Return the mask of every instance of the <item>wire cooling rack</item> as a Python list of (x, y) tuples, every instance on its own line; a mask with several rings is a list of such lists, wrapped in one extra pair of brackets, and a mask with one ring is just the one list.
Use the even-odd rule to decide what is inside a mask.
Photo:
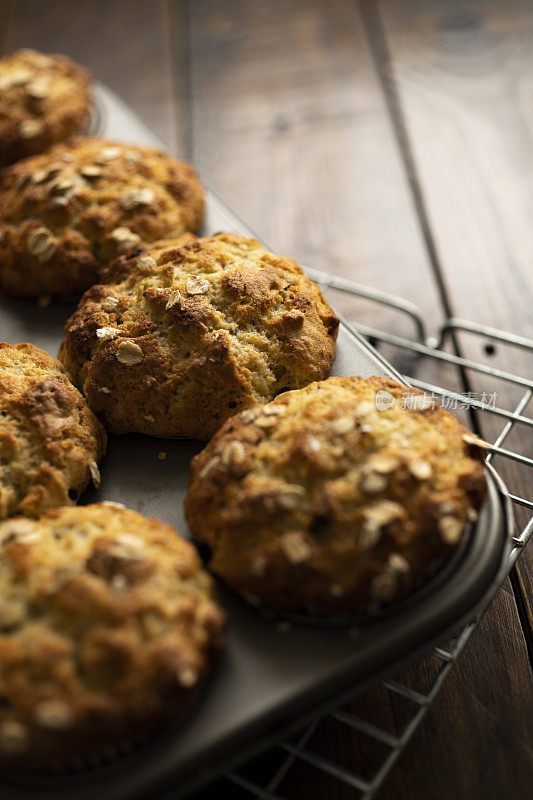
[[(411, 667), (406, 681), (405, 671), (381, 682), (367, 694), (369, 702), (357, 703), (364, 713), (357, 713), (351, 708), (332, 709), (312, 722), (296, 737), (279, 742), (268, 754), (261, 757), (261, 769), (254, 763), (225, 775), (222, 781), (230, 783), (233, 798), (272, 800), (293, 800), (283, 794), (283, 781), (298, 760), (316, 775), (317, 797), (353, 794), (354, 800), (372, 800), (421, 723), (447, 675), (470, 637), (478, 621), (480, 615), (465, 626), (452, 641), (441, 647), (433, 647), (430, 653)], [(409, 319), (415, 333), (413, 337), (403, 337), (372, 327), (343, 320), (347, 327), (364, 335), (375, 347), (387, 346), (387, 355), (393, 364), (407, 353), (416, 367), (416, 376), (406, 376), (411, 384), (439, 399), (446, 407), (467, 409), (473, 429), (479, 430), (482, 415), (491, 415), (501, 421), (502, 428), (490, 447), (487, 457), (488, 463), (497, 457), (517, 462), (527, 468), (533, 467), (533, 459), (525, 453), (531, 452), (533, 419), (525, 415), (533, 393), (533, 381), (493, 366), (463, 357), (457, 353), (456, 336), (460, 334), (478, 338), (489, 358), (495, 355), (497, 346), (516, 348), (533, 354), (533, 340), (482, 325), (451, 317), (440, 327), (437, 336), (429, 336), (423, 315), (415, 305), (399, 297), (314, 270), (307, 273), (326, 291), (335, 290), (346, 296), (377, 304), (384, 311), (394, 311)], [(344, 725), (357, 740), (351, 749), (360, 763), (347, 765), (338, 763), (333, 755), (325, 756), (313, 750), (313, 738), (318, 728), (336, 724), (338, 741)], [(510, 571), (533, 532), (533, 498), (523, 497), (509, 486), (517, 524), (509, 565)], [(471, 372), (503, 382), (516, 401), (511, 408), (501, 407), (496, 401), (497, 395), (485, 392), (475, 393), (466, 390)], [(453, 368), (452, 379), (456, 387), (459, 376), (466, 391), (461, 393), (425, 380), (419, 376), (436, 364)], [(518, 429), (521, 443), (527, 442), (524, 453), (505, 447), (513, 432)], [(371, 713), (373, 705), (378, 709), (389, 708), (394, 711), (384, 723), (382, 712), (377, 722)], [(365, 752), (373, 757), (365, 760)]]

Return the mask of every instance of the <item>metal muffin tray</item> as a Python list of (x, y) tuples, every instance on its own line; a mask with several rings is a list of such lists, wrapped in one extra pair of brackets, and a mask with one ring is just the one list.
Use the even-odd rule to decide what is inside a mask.
[[(98, 759), (58, 773), (39, 776), (1, 773), (0, 796), (5, 800), (129, 800), (134, 798), (183, 797), (269, 744), (277, 736), (295, 728), (322, 709), (339, 702), (419, 655), (483, 609), (503, 578), (511, 543), (512, 519), (507, 492), (492, 467), (487, 467), (488, 499), (464, 546), (451, 561), (419, 594), (393, 611), (351, 627), (286, 624), (266, 617), (220, 586), (218, 595), (229, 616), (228, 645), (210, 683), (183, 717), (148, 741)], [(157, 439), (139, 435), (111, 437), (103, 466), (101, 489), (85, 493), (83, 503), (110, 499), (168, 522), (184, 535), (188, 533), (183, 514), (183, 502), (189, 479), (189, 460), (205, 445), (194, 441)], [(58, 302), (41, 309), (34, 302), (0, 300), (0, 338), (12, 342), (29, 341), (55, 354), (62, 337), (63, 324), (74, 306)], [(155, 134), (104, 86), (96, 90), (98, 132), (109, 137), (142, 144), (165, 147)], [(404, 380), (368, 343), (341, 324), (333, 375), (379, 375)], [(229, 230), (255, 235), (210, 191), (205, 231)], [(133, 743), (143, 731), (131, 731)]]

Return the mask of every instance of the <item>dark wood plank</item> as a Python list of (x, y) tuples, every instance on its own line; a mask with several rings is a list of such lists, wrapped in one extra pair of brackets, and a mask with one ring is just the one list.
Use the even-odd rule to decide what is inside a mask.
[(382, 98), (357, 10), (350, 1), (291, 3), (236, 0), (223, 3), (201, 1), (190, 4), (191, 26), (191, 84), (193, 157), (201, 171), (273, 248), (289, 253), (307, 265), (387, 288), (406, 295), (417, 280), (426, 286), (415, 298), (432, 314), (439, 305)]
[(8, 29), (11, 18), (12, 6), (12, 0), (6, 0), (6, 2), (0, 5), (0, 52), (4, 52)]
[(533, 55), (530, 45), (533, 34), (533, 9), (527, 0), (503, 3), (492, 0), (443, 3), (433, 0), (421, 4), (413, 0), (383, 0), (382, 5), (385, 31), (420, 179), (449, 293), (458, 311), (476, 319), (513, 329), (518, 333), (533, 335), (530, 299), (533, 293), (533, 274), (531, 268), (533, 233), (530, 222), (533, 175), (532, 130), (533, 107), (528, 99), (532, 83)]
[(167, 48), (167, 52), (170, 68), (170, 81), (172, 89), (171, 99), (173, 118), (174, 140), (177, 151), (180, 155), (191, 162), (193, 157), (191, 113), (191, 93), (189, 23), (189, 5), (187, 0), (166, 0), (164, 6)]
[[(533, 200), (533, 106), (529, 100), (533, 84), (533, 7), (527, 0), (504, 3), (493, 0), (471, 0), (465, 3), (416, 2), (409, 0), (382, 3), (385, 30), (419, 176), (454, 314), (525, 336), (533, 337), (531, 306), (533, 292), (531, 207)], [(533, 353), (496, 345), (496, 353), (487, 358), (483, 341), (462, 336), (461, 349), (468, 356), (531, 379), (533, 375)], [(497, 405), (514, 410), (525, 390), (494, 379), (471, 375), (471, 386), (477, 394), (497, 392)], [(530, 547), (517, 566), (523, 608), (529, 619), (529, 641), (533, 620), (533, 551)], [(531, 498), (532, 470), (498, 459), (494, 462), (515, 494)], [(533, 456), (533, 430), (519, 425), (505, 445), (529, 457)], [(485, 413), (480, 421), (482, 435), (493, 442), (505, 423)], [(528, 515), (521, 513), (516, 520), (523, 527)], [(532, 404), (523, 412), (531, 417)]]
[[(350, 0), (335, 0), (326, 6), (317, 0), (302, 4), (235, 0), (222, 4), (206, 1), (190, 4), (191, 58), (190, 68), (192, 159), (203, 175), (246, 220), (273, 249), (293, 256), (302, 263), (407, 296), (413, 284), (419, 288), (415, 297), (433, 323), (442, 318), (439, 297), (430, 269), (358, 11)], [(387, 310), (336, 295), (332, 298), (341, 312), (351, 318), (408, 335), (413, 335), (412, 322)], [(397, 368), (411, 375), (418, 370), (418, 362), (407, 353), (397, 353)]]
[[(452, 309), (456, 314), (531, 336), (530, 319), (531, 275), (527, 261), (533, 241), (526, 220), (527, 205), (531, 202), (531, 174), (533, 167), (526, 127), (517, 120), (532, 117), (520, 91), (509, 91), (515, 75), (529, 75), (530, 54), (526, 44), (533, 19), (524, 4), (519, 15), (497, 3), (452, 4), (393, 2), (383, 4), (386, 40), (423, 195), (436, 244), (437, 258)], [(425, 724), (390, 780), (383, 796), (397, 796), (400, 788), (412, 797), (408, 787), (419, 786), (417, 753), (425, 753), (424, 771), (440, 775), (432, 796), (446, 798), (453, 792), (455, 796), (519, 797), (533, 774), (531, 712), (533, 701), (524, 639), (513, 621), (512, 641), (501, 641), (503, 618), (516, 619), (514, 604), (500, 592), (480, 629), (485, 634), (480, 648), (480, 630), (459, 665), (455, 682), (446, 682), (442, 697), (429, 712), (434, 729)], [(477, 392), (498, 390), (498, 404), (511, 408), (521, 395), (511, 387), (470, 374), (471, 386)], [(505, 478), (518, 494), (530, 491), (531, 479), (526, 470), (500, 463)], [(531, 378), (531, 356), (516, 351), (507, 353), (499, 366)], [(522, 590), (518, 602), (531, 602), (531, 559), (521, 561)], [(462, 336), (459, 343), (467, 356), (479, 359), (481, 345)], [(510, 439), (508, 444), (531, 456), (531, 441), (522, 433)], [(483, 435), (492, 439), (498, 434), (498, 425), (486, 415), (480, 422)], [(502, 746), (501, 725), (506, 732), (503, 742), (513, 742), (504, 761), (492, 757)], [(475, 683), (467, 694), (462, 677), (466, 669)], [(438, 752), (427, 740), (439, 725)], [(441, 750), (448, 756), (448, 769), (443, 771)], [(490, 673), (493, 691), (487, 692), (486, 672)], [(507, 759), (513, 759), (513, 772), (508, 771)]]
[[(184, 142), (180, 140), (179, 110), (173, 86), (169, 52), (167, 7), (163, 0), (148, 3), (141, 0), (93, 0), (75, 3), (65, 0), (44, 3), (39, 0), (14, 0), (9, 27), (3, 40), (3, 51), (8, 52), (22, 46), (34, 47), (45, 52), (62, 52), (90, 69), (94, 77), (104, 82), (113, 89), (158, 131), (174, 152), (182, 151)], [(173, 37), (185, 36), (185, 31), (177, 25)]]

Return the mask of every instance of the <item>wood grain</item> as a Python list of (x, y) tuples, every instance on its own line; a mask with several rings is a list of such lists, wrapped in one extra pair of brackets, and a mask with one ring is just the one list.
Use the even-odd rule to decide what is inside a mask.
[[(425, 283), (425, 291), (417, 294), (425, 309), (439, 312), (439, 301), (433, 284), (381, 94), (357, 9), (349, 1), (292, 3), (233, 0), (224, 4), (202, 1), (191, 4), (191, 82), (193, 158), (202, 173), (246, 219), (274, 249), (292, 254), (304, 264), (408, 294), (414, 278)], [(361, 311), (369, 317), (376, 312)]]
[[(533, 252), (533, 229), (530, 222), (533, 199), (533, 99), (533, 7), (528, 2), (503, 3), (475, 0), (466, 3), (412, 2), (383, 2), (384, 26), (400, 97), (451, 305), (455, 315), (533, 338), (533, 272), (530, 266)], [(487, 359), (483, 340), (460, 336), (462, 351), (466, 356), (492, 364), (530, 380), (533, 376), (533, 353), (496, 344), (493, 356)], [(498, 405), (512, 411), (524, 395), (525, 389), (470, 372), (471, 387), (479, 395), (496, 391)], [(517, 566), (523, 609), (528, 619), (528, 638), (532, 649), (533, 552), (530, 547)], [(498, 458), (495, 463), (515, 495), (530, 496), (532, 470)], [(533, 457), (533, 430), (520, 424), (504, 446)], [(479, 421), (481, 435), (493, 442), (505, 423), (485, 413)], [(528, 516), (519, 512), (516, 523), (522, 528)], [(532, 403), (523, 412), (531, 417)]]

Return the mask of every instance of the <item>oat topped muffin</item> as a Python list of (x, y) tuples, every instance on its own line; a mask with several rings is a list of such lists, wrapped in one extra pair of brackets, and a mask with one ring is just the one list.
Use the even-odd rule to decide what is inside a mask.
[(211, 669), (222, 644), (225, 616), (214, 600), (212, 579), (202, 568), (194, 547), (179, 537), (170, 526), (114, 504), (99, 504), (54, 510), (35, 521), (17, 517), (0, 525), (0, 763), (14, 768), (48, 768), (55, 763), (103, 751), (105, 746), (138, 739), (180, 714)]
[(105, 451), (106, 437), (105, 432), (80, 393), (71, 383), (61, 364), (44, 351), (30, 344), (16, 344), (0, 343), (0, 519), (16, 514), (38, 516), (54, 506), (73, 504), (91, 480), (97, 486), (100, 480), (99, 465)]
[(95, 137), (79, 137), (51, 149), (44, 154), (23, 160), (5, 171), (0, 182), (0, 287), (13, 296), (69, 295), (81, 292), (97, 281), (102, 267), (116, 256), (163, 237), (197, 230), (202, 222), (204, 202), (202, 189), (194, 171), (190, 166), (158, 150), (113, 142)]
[(68, 322), (60, 357), (90, 404), (111, 432), (120, 433), (133, 431), (168, 437), (185, 436), (207, 440), (230, 415), (256, 402), (266, 403), (282, 390), (304, 386), (313, 379), (325, 377), (334, 361), (338, 320), (317, 287), (293, 260), (269, 252), (254, 240), (230, 233), (190, 241), (176, 240), (162, 241), (142, 251), (119, 258), (103, 273), (105, 283), (94, 286), (84, 295), (77, 311)]
[(87, 71), (63, 55), (45, 55), (29, 49), (22, 49), (0, 59), (0, 165), (4, 166), (26, 156), (42, 152), (52, 145), (79, 131), (88, 119), (90, 104), (90, 81)]
[(475, 520), (487, 489), (479, 446), (481, 442), (445, 410), (434, 406), (424, 395), (385, 378), (368, 378), (331, 378), (282, 395), (265, 407), (253, 407), (228, 420), (200, 455), (193, 458), (191, 482), (185, 506), (187, 520), (194, 538), (208, 547), (210, 568), (234, 589), (257, 602), (279, 610), (317, 614), (350, 614), (371, 612), (402, 599), (426, 581), (459, 547), (469, 523)]

